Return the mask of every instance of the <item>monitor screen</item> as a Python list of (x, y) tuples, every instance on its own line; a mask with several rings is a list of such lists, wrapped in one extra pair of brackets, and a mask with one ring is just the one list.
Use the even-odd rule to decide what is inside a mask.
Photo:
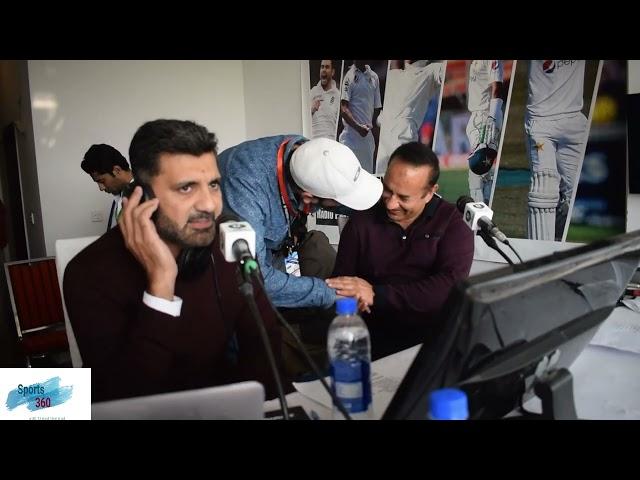
[(553, 373), (566, 370), (586, 346), (616, 305), (640, 262), (640, 230), (530, 261), (473, 276), (455, 286), (441, 312), (443, 330), (439, 336), (425, 340), (382, 419), (426, 419), (428, 412), (428, 393), (438, 388), (455, 387), (463, 389), (468, 395), (470, 419), (501, 418), (533, 396), (536, 385), (551, 378)]

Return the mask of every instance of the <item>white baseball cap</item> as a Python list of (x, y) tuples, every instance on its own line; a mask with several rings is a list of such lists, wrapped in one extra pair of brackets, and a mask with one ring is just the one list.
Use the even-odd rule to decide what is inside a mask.
[(355, 154), (346, 146), (334, 140), (323, 138), (317, 138), (308, 141), (299, 146), (292, 155), (290, 166), (292, 176), (296, 184), (303, 190), (317, 197), (322, 198), (332, 199), (354, 210), (365, 210), (373, 206), (381, 196), (383, 188), (381, 181), (362, 168)]

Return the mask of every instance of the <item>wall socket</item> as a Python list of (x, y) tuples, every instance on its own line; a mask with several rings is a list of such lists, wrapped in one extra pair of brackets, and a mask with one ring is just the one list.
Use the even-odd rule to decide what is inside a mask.
[(93, 210), (95, 211), (91, 211), (91, 221), (94, 222), (103, 222), (104, 220), (104, 216), (102, 212), (101, 211), (97, 211)]

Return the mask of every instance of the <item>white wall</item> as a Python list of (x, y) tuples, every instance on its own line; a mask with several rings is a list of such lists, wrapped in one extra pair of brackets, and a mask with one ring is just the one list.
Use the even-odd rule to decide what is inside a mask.
[[(135, 130), (146, 121), (161, 118), (173, 118), (193, 120), (204, 125), (219, 136), (219, 151), (245, 140), (245, 102), (242, 61), (28, 61), (40, 195), (47, 254), (53, 256), (55, 239), (102, 234), (105, 230), (112, 197), (100, 192), (90, 177), (81, 170), (80, 163), (86, 150), (94, 143), (105, 143), (115, 146), (128, 160), (128, 147)], [(94, 210), (103, 213), (103, 222), (91, 222), (91, 214)]]
[[(47, 254), (53, 255), (53, 245), (56, 239), (104, 233), (111, 198), (101, 192), (79, 166), (83, 154), (92, 143), (109, 143), (116, 147), (128, 158), (128, 146), (135, 129), (145, 121), (162, 117), (191, 119), (202, 123), (218, 135), (221, 150), (245, 140), (270, 135), (286, 133), (303, 133), (303, 92), (304, 62), (296, 61), (245, 60), (235, 61), (29, 61), (29, 70), (40, 193)], [(627, 230), (640, 229), (640, 195), (629, 195)], [(629, 93), (640, 92), (640, 61), (629, 61)], [(105, 221), (97, 223), (90, 221), (91, 210), (104, 212)]]
[(301, 62), (297, 60), (280, 61), (268, 60), (249, 60), (243, 61), (244, 71), (244, 83), (246, 126), (246, 139), (253, 139), (265, 136), (293, 133), (303, 134), (302, 118), (301, 75)]

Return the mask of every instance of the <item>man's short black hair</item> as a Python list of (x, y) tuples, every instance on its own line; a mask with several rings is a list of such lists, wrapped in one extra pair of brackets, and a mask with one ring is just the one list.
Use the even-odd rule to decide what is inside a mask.
[(392, 161), (396, 158), (408, 164), (416, 167), (425, 166), (431, 167), (431, 175), (429, 181), (429, 186), (433, 186), (438, 182), (440, 171), (438, 158), (432, 150), (427, 146), (420, 142), (410, 142), (400, 146), (391, 154), (388, 165), (390, 166)]
[(106, 144), (94, 144), (87, 151), (81, 164), (81, 168), (87, 173), (91, 175), (92, 173), (103, 174), (109, 173), (113, 175), (113, 170), (116, 165), (126, 171), (130, 170), (129, 164), (125, 158), (118, 150), (111, 146)]
[(158, 119), (144, 124), (136, 131), (130, 144), (129, 155), (133, 172), (135, 178), (147, 182), (159, 173), (159, 165), (158, 160), (161, 154), (165, 153), (174, 154), (188, 154), (196, 156), (200, 156), (206, 153), (217, 154), (217, 140), (215, 134), (210, 132), (203, 126), (199, 125), (192, 121), (187, 121), (167, 119)]

